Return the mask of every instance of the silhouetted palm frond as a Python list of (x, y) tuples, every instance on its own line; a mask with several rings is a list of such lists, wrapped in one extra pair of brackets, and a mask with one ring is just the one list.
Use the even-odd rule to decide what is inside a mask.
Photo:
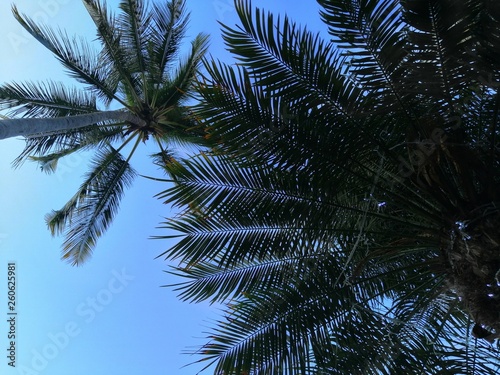
[(212, 325), (205, 344), (196, 353), (219, 374), (491, 374), (499, 372), (498, 354), (486, 344), (500, 332), (498, 278), (500, 241), (496, 228), (500, 222), (498, 193), (500, 180), (498, 137), (498, 47), (499, 9), (490, 1), (455, 2), (446, 0), (366, 1), (318, 0), (323, 8), (320, 15), (333, 39), (327, 42), (287, 19), (275, 17), (242, 0), (235, 2), (241, 25), (223, 28), (223, 39), (238, 62), (237, 66), (206, 60), (207, 72), (196, 88), (201, 99), (195, 111), (211, 137), (222, 142), (212, 151), (181, 161), (169, 160), (164, 167), (174, 185), (158, 197), (182, 210), (175, 219), (165, 222), (164, 227), (177, 232), (178, 242), (160, 255), (180, 262), (171, 272), (182, 279), (174, 286), (184, 301), (223, 303), (223, 317)]

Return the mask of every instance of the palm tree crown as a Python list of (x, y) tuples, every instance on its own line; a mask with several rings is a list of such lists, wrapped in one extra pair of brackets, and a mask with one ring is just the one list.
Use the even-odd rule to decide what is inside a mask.
[[(91, 163), (91, 168), (80, 188), (64, 207), (46, 216), (47, 223), (53, 234), (65, 232), (66, 238), (63, 247), (63, 258), (76, 265), (81, 264), (90, 254), (98, 238), (108, 227), (117, 210), (121, 196), (136, 174), (129, 164), (129, 160), (141, 141), (150, 141), (158, 146), (157, 161), (170, 158), (169, 143), (176, 142), (205, 144), (204, 133), (190, 114), (186, 104), (201, 59), (207, 47), (207, 36), (200, 34), (191, 42), (191, 49), (185, 58), (179, 59), (179, 52), (188, 21), (184, 0), (175, 0), (149, 5), (144, 0), (125, 0), (119, 2), (119, 11), (116, 15), (107, 9), (105, 3), (97, 0), (82, 0), (96, 27), (99, 48), (83, 40), (38, 24), (13, 8), (14, 16), (28, 32), (55, 55), (71, 77), (85, 86), (85, 90), (68, 88), (58, 82), (36, 83), (13, 83), (0, 86), (0, 109), (10, 109), (9, 115), (16, 118), (0, 122), (0, 135), (4, 138), (17, 135), (26, 136), (26, 147), (14, 163), (18, 165), (28, 158), (39, 162), (43, 171), (54, 172), (59, 159), (74, 152), (95, 148), (96, 152)], [(121, 153), (126, 145), (132, 145), (132, 151), (125, 157)]]
[(226, 303), (225, 315), (211, 330), (208, 343), (201, 348), (202, 361), (215, 362), (217, 374), (449, 374), (495, 373), (499, 359), (485, 346), (500, 333), (500, 282), (499, 189), (500, 177), (498, 137), (500, 64), (500, 8), (493, 2), (477, 0), (458, 2), (448, 0), (318, 0), (332, 40), (326, 41), (286, 18), (277, 19), (243, 0), (236, 2), (241, 24), (236, 27), (223, 26), (223, 39), (239, 63), (233, 66), (216, 61), (206, 62), (208, 72), (198, 87), (201, 100), (196, 110), (210, 128), (210, 135), (223, 139), (217, 150), (179, 163), (173, 160), (165, 166), (176, 184), (158, 196), (184, 209), (180, 216), (164, 225), (181, 233), (179, 242), (162, 255), (181, 262), (172, 272), (184, 278), (177, 286), (182, 300)]

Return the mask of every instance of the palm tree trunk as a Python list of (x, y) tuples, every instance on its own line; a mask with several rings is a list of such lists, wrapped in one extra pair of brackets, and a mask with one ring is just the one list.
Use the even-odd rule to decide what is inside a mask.
[(4, 139), (19, 136), (29, 137), (32, 136), (59, 133), (88, 126), (94, 124), (104, 122), (129, 122), (141, 127), (147, 125), (144, 121), (128, 111), (117, 110), (105, 111), (79, 115), (53, 118), (23, 118), (0, 120), (0, 139)]

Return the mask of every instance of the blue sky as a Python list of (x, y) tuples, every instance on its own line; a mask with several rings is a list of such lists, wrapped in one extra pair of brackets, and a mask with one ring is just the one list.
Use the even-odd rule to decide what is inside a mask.
[[(89, 154), (74, 156), (60, 163), (56, 175), (42, 174), (33, 163), (14, 170), (10, 162), (21, 152), (24, 142), (18, 139), (8, 139), (0, 142), (0, 365), (0, 374), (102, 375), (135, 374), (193, 375), (200, 369), (199, 365), (181, 367), (197, 359), (180, 353), (204, 343), (204, 333), (217, 316), (217, 308), (204, 304), (190, 304), (179, 302), (173, 290), (159, 286), (177, 281), (163, 272), (169, 264), (155, 257), (169, 247), (170, 241), (148, 239), (152, 235), (166, 235), (165, 231), (156, 228), (163, 219), (172, 215), (169, 207), (156, 200), (153, 196), (167, 187), (163, 184), (138, 177), (125, 195), (118, 215), (111, 228), (100, 241), (92, 258), (80, 268), (73, 267), (60, 260), (61, 237), (52, 238), (45, 225), (44, 215), (54, 209), (60, 208), (79, 186), (89, 158)], [(41, 46), (24, 32), (11, 15), (9, 1), (1, 1), (0, 6), (0, 83), (16, 81), (41, 81), (49, 79), (71, 83), (57, 61)], [(67, 30), (68, 34), (86, 35), (90, 41), (94, 36), (93, 26), (80, 0), (14, 0), (19, 9), (33, 18)], [(210, 34), (212, 56), (228, 61), (228, 55), (224, 52), (217, 20), (232, 26), (238, 21), (231, 0), (187, 0), (187, 7), (192, 13), (188, 39), (202, 31)], [(318, 6), (315, 1), (253, 0), (252, 4), (278, 13), (286, 11), (293, 19), (315, 31), (324, 30), (324, 26), (318, 23)], [(8, 367), (6, 355), (9, 345), (7, 316), (7, 266), (9, 262), (16, 262), (17, 289), (16, 322), (16, 368)], [(161, 175), (147, 157), (148, 151), (145, 147), (133, 161), (134, 168), (141, 174), (155, 176)], [(116, 9), (118, 0), (110, 0), (107, 5)]]

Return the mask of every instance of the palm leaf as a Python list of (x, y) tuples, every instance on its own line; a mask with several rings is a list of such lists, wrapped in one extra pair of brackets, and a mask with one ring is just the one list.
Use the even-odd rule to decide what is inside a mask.
[(15, 167), (21, 166), (24, 161), (28, 159), (44, 161), (53, 161), (77, 151), (89, 149), (98, 146), (106, 146), (111, 142), (123, 139), (122, 126), (98, 126), (96, 125), (65, 132), (60, 134), (39, 135), (39, 136), (26, 138), (26, 144), (21, 154), (17, 156), (13, 163)]
[(0, 110), (13, 108), (8, 113), (9, 116), (38, 117), (58, 117), (78, 114), (95, 112), (97, 110), (95, 97), (75, 88), (70, 89), (65, 87), (62, 83), (49, 81), (48, 82), (34, 83), (29, 82), (23, 83), (12, 83), (3, 85), (0, 89)]
[[(341, 114), (352, 113), (356, 107), (356, 100), (360, 92), (348, 82), (342, 74), (342, 67), (344, 60), (340, 58), (333, 44), (323, 42), (320, 37), (292, 23), (285, 17), (282, 24), (279, 19), (275, 21), (272, 14), (266, 14), (258, 10), (252, 12), (250, 2), (238, 2), (236, 9), (242, 23), (242, 29), (234, 29), (224, 26), (223, 31), (223, 37), (230, 52), (234, 53), (243, 66), (249, 70), (259, 86), (263, 86), (269, 95), (278, 93), (292, 103), (299, 102), (304, 106), (308, 105), (310, 110), (330, 111)], [(280, 85), (274, 84), (280, 81)], [(321, 108), (317, 108), (321, 102)]]
[(81, 265), (91, 253), (97, 240), (109, 226), (116, 213), (122, 196), (126, 187), (130, 185), (136, 173), (114, 148), (108, 147), (97, 153), (92, 162), (92, 171), (87, 174), (85, 180), (77, 192), (62, 209), (54, 211), (46, 216), (47, 224), (53, 234), (65, 233), (66, 239), (64, 243), (62, 258), (75, 265)]
[(380, 96), (384, 96), (403, 106), (402, 95), (403, 88), (399, 86), (401, 78), (405, 73), (405, 67), (402, 63), (406, 60), (405, 39), (406, 29), (402, 19), (399, 3), (391, 0), (379, 1), (348, 1), (324, 0), (319, 2), (322, 7), (321, 18), (328, 27), (329, 32), (336, 46), (343, 50), (349, 61), (350, 72), (366, 87), (377, 91)]
[[(152, 16), (142, 0), (127, 0), (121, 2), (119, 6), (123, 13), (118, 17), (116, 26), (122, 33), (122, 42), (124, 47), (128, 49), (127, 55), (131, 71), (137, 73), (142, 73), (146, 72), (146, 63), (145, 58), (147, 51), (147, 47)], [(145, 82), (145, 76), (141, 79)]]
[(184, 0), (174, 0), (164, 3), (157, 3), (153, 4), (152, 20), (152, 25), (149, 36), (150, 42), (148, 49), (149, 52), (150, 66), (148, 70), (151, 74), (151, 79), (153, 84), (157, 84), (167, 80), (171, 80), (170, 73), (171, 65), (178, 55), (181, 43), (187, 29), (189, 14), (186, 12)]
[[(27, 139), (27, 145), (21, 154), (14, 160), (13, 165), (18, 167), (27, 159), (38, 163), (43, 172), (52, 173), (56, 171), (58, 160), (75, 152), (88, 150), (94, 147), (98, 144), (105, 147), (113, 141), (122, 138), (122, 133), (120, 129), (112, 128), (107, 129), (99, 128), (93, 128), (86, 131), (81, 131), (76, 134), (71, 134), (65, 133), (63, 137), (53, 136)], [(49, 152), (49, 148), (56, 151)], [(35, 156), (37, 154), (42, 156)]]
[(208, 38), (206, 35), (198, 34), (191, 44), (192, 47), (190, 53), (186, 59), (180, 62), (178, 67), (171, 73), (171, 77), (165, 78), (165, 85), (160, 89), (153, 90), (152, 100), (158, 104), (167, 107), (171, 106), (175, 103), (179, 103), (181, 104), (189, 98), (185, 94), (191, 91), (202, 58), (206, 51)]
[(97, 0), (84, 0), (84, 4), (96, 27), (97, 31), (97, 36), (102, 45), (102, 49), (99, 55), (99, 59), (104, 66), (108, 66), (109, 72), (108, 80), (124, 95), (124, 98), (129, 98), (138, 105), (141, 103), (141, 95), (142, 89), (139, 77), (134, 77), (133, 73), (136, 72), (131, 69), (127, 55), (128, 48), (124, 47), (123, 34), (125, 31), (119, 27), (124, 25), (119, 23), (114, 15), (107, 10), (106, 4)]
[(110, 73), (109, 69), (98, 57), (98, 53), (83, 40), (75, 37), (71, 39), (66, 34), (61, 31), (57, 32), (46, 26), (38, 25), (30, 18), (20, 13), (14, 5), (13, 7), (13, 14), (17, 21), (34, 37), (45, 47), (52, 52), (68, 71), (70, 76), (87, 85), (101, 99), (108, 104), (114, 99), (124, 104), (122, 100), (116, 95), (117, 85), (109, 80)]

